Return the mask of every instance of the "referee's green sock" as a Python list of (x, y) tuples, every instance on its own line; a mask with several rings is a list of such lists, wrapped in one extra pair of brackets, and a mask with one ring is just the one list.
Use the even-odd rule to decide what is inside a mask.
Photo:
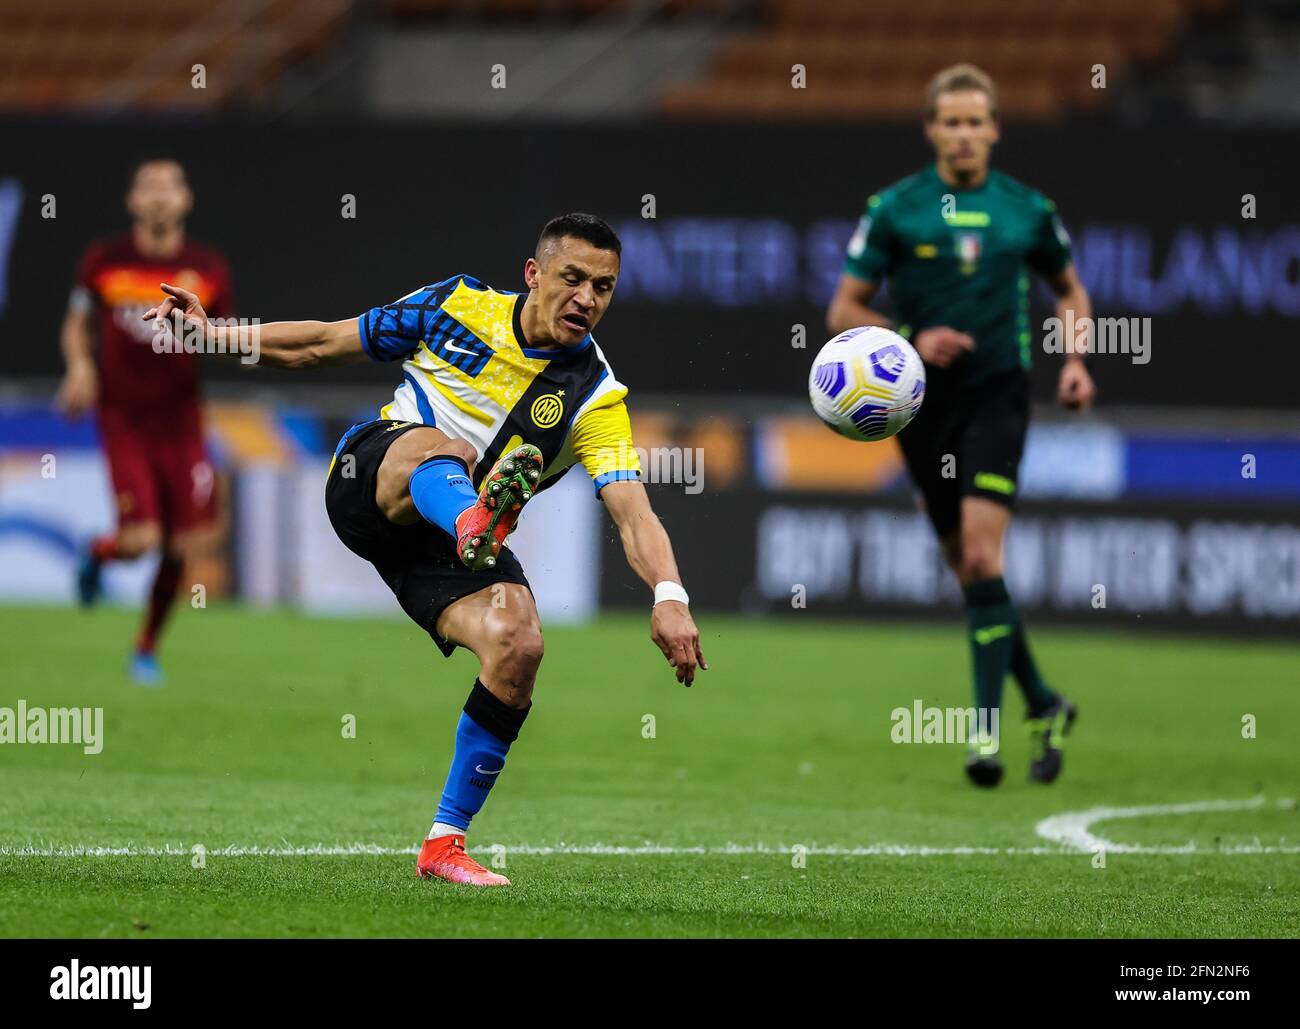
[(1029, 717), (1035, 717), (1059, 699), (1057, 694), (1048, 687), (1041, 676), (1028, 645), (1026, 630), (1017, 615), (1017, 630), (1011, 660), (1010, 669), (1021, 691), (1027, 705)]
[(974, 582), (963, 587), (968, 621), (976, 709), (991, 712), (1000, 708), (1004, 680), (1010, 667), (1019, 625), (1018, 615), (1001, 577)]
[(1019, 685), (1031, 718), (1059, 699), (1041, 677), (1027, 642), (1027, 635), (1017, 609), (1011, 600), (1002, 576), (973, 583), (964, 588), (968, 616), (977, 707), (998, 707), (1000, 703), (1005, 676), (1009, 670)]

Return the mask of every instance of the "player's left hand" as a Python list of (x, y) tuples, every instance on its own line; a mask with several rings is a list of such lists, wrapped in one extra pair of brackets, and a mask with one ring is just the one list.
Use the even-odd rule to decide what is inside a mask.
[(1079, 360), (1069, 361), (1062, 367), (1058, 383), (1058, 403), (1069, 409), (1080, 410), (1088, 408), (1093, 402), (1096, 392), (1095, 385), (1085, 364)]
[(155, 321), (174, 322), (175, 312), (180, 312), (180, 316), (184, 323), (200, 326), (206, 335), (208, 324), (208, 318), (196, 294), (179, 287), (162, 282), (159, 287), (166, 295), (165, 299), (158, 305), (146, 311), (142, 317), (145, 322)]
[(75, 364), (70, 366), (57, 392), (54, 403), (55, 408), (70, 420), (80, 418), (95, 407), (98, 390), (96, 370), (93, 365), (83, 364)]
[(666, 600), (652, 607), (652, 639), (676, 671), (676, 679), (688, 687), (692, 685), (697, 667), (707, 671), (708, 666), (700, 647), (699, 633), (686, 604), (671, 600)]

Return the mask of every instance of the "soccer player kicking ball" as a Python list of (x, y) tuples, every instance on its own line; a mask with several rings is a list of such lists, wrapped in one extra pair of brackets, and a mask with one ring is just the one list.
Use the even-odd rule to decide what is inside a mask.
[[(157, 353), (152, 345), (155, 333), (138, 316), (156, 301), (159, 278), (181, 283), (216, 317), (230, 314), (230, 275), (224, 257), (187, 239), (184, 222), (193, 202), (183, 168), (172, 159), (143, 161), (135, 170), (126, 201), (134, 222), (131, 234), (91, 245), (82, 257), (60, 339), (67, 369), (55, 405), (70, 418), (94, 409), (116, 500), (118, 528), (92, 541), (81, 559), (77, 585), (80, 602), (87, 607), (99, 599), (102, 565), (159, 552), (160, 560), (145, 616), (129, 666), (131, 677), (141, 685), (160, 685), (163, 674), (155, 656), (158, 637), (178, 591), (186, 558), (198, 554), (210, 539), (215, 511), (215, 476), (204, 446), (196, 355), (181, 351)], [(98, 335), (98, 362), (92, 344)]]
[[(900, 323), (895, 330), (910, 338), (927, 367), (927, 394), (919, 415), (898, 436), (910, 474), (923, 497), (946, 560), (962, 586), (968, 618), (976, 707), (991, 711), (1000, 707), (1004, 679), (1010, 670), (1025, 697), (1033, 746), (1029, 776), (1037, 782), (1052, 783), (1062, 768), (1062, 743), (1075, 717), (1075, 707), (1045, 684), (1031, 654), (1025, 629), (1003, 581), (1003, 541), (1012, 513), (1029, 413), (1029, 269), (1046, 278), (1057, 296), (1057, 315), (1067, 325), (1092, 316), (1089, 298), (1072, 264), (1069, 240), (1050, 200), (990, 167), (990, 153), (999, 136), (995, 87), (986, 74), (968, 64), (942, 70), (929, 86), (924, 128), (937, 156), (936, 164), (872, 196), (848, 249), (846, 263), (826, 319), (832, 333), (859, 326), (891, 324), (869, 304), (887, 277)], [(1096, 392), (1080, 352), (1072, 349), (1059, 376), (1058, 401), (1069, 408), (1086, 408)], [(995, 786), (1004, 773), (995, 744), (973, 745), (965, 766), (972, 783)]]
[[(408, 615), (427, 631), (446, 656), (461, 645), (479, 657), (481, 667), (457, 726), (454, 753), (439, 807), (417, 863), (418, 875), (481, 886), (507, 886), (509, 880), (478, 865), (464, 850), (465, 833), (496, 782), (527, 715), (544, 647), (538, 614), (520, 562), (504, 544), (529, 498), (580, 462), (618, 527), (629, 564), (654, 591), (650, 636), (686, 686), (706, 665), (667, 534), (651, 509), (632, 441), (623, 387), (590, 334), (610, 303), (620, 269), (621, 242), (603, 219), (571, 213), (548, 222), (524, 268), (527, 294), (499, 291), (459, 274), (344, 322), (276, 322), (260, 326), (261, 362), (296, 369), (364, 361), (403, 361), (403, 381), (377, 419), (350, 427), (337, 446), (327, 479), (325, 506), (343, 543), (374, 565)], [(205, 324), (207, 318), (194, 294), (164, 283), (167, 299), (144, 316)], [(215, 351), (235, 331), (204, 326)]]

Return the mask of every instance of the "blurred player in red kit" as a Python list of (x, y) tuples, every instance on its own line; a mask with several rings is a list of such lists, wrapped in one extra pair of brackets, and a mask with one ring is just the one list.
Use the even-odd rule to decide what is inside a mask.
[(82, 605), (91, 605), (99, 596), (102, 566), (110, 560), (132, 560), (156, 551), (161, 559), (129, 668), (133, 678), (144, 686), (161, 684), (161, 670), (155, 657), (157, 639), (178, 590), (185, 561), (196, 554), (215, 516), (214, 473), (204, 446), (198, 379), (198, 356), (177, 350), (160, 352), (153, 346), (156, 332), (139, 317), (155, 301), (158, 280), (178, 282), (203, 297), (205, 309), (230, 314), (230, 275), (224, 257), (185, 238), (185, 221), (193, 202), (183, 167), (174, 159), (148, 159), (136, 166), (125, 202), (134, 223), (130, 234), (91, 244), (81, 259), (60, 339), (67, 372), (56, 397), (55, 406), (70, 418), (95, 410), (117, 508), (117, 529), (91, 541), (82, 559), (77, 586)]

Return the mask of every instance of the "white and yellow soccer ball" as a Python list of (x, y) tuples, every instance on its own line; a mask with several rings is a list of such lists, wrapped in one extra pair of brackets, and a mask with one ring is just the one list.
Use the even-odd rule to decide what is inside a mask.
[(893, 436), (909, 423), (922, 406), (926, 386), (924, 364), (913, 347), (898, 334), (880, 326), (863, 326), (843, 332), (826, 343), (814, 359), (809, 378), (809, 393), (813, 408), (819, 418), (839, 434), (857, 441), (878, 441)]

